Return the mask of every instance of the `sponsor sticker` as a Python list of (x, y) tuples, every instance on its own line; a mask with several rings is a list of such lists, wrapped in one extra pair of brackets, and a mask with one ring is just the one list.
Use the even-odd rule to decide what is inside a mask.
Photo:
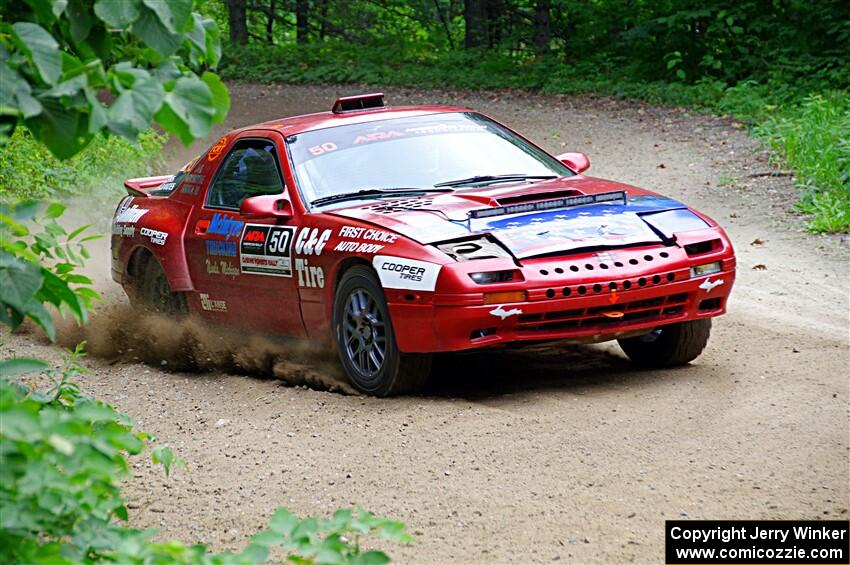
[(150, 210), (144, 209), (135, 204), (132, 205), (132, 206), (119, 210), (113, 221), (115, 223), (121, 223), (134, 224)]
[(205, 259), (207, 274), (222, 275), (234, 277), (240, 274), (239, 268), (238, 268), (228, 261), (222, 260), (215, 261), (210, 259)]
[(204, 293), (200, 293), (200, 300), (202, 309), (206, 311), (219, 312), (227, 312), (227, 305), (225, 300), (221, 300), (211, 299), (208, 294)]
[(236, 257), (237, 253), (237, 243), (235, 242), (218, 241), (212, 240), (207, 240), (205, 243), (207, 255)]
[(111, 228), (112, 233), (124, 237), (131, 237), (135, 236), (135, 227), (131, 226), (123, 225), (117, 225), (113, 224)]
[(354, 241), (341, 241), (332, 249), (335, 251), (354, 253), (374, 254), (380, 252), (384, 247), (384, 245)]
[(388, 256), (376, 255), (373, 259), (373, 265), (378, 273), (381, 283), (385, 288), (433, 291), (442, 265), (416, 260)]
[(324, 288), (325, 284), (325, 277), (322, 267), (314, 266), (309, 265), (308, 259), (302, 258), (295, 258), (295, 267), (298, 274), (298, 285), (302, 287), (311, 288)]
[(724, 284), (724, 279), (717, 279), (713, 281), (709, 278), (706, 278), (699, 286), (699, 288), (703, 289), (706, 293), (710, 293), (715, 287), (720, 286)]
[(307, 255), (321, 255), (326, 244), (332, 233), (332, 229), (325, 229), (320, 233), (318, 228), (312, 228), (306, 227), (301, 229), (297, 237), (295, 244), (295, 253)]
[(247, 224), (240, 240), (240, 268), (242, 273), (292, 277), (292, 270), (291, 245), (295, 228), (286, 226), (275, 226), (259, 224)]
[(224, 235), (228, 240), (232, 237), (237, 237), (242, 231), (244, 223), (240, 221), (236, 220), (232, 217), (221, 213), (214, 213), (206, 233), (213, 234)]
[(504, 320), (511, 316), (520, 315), (524, 312), (518, 308), (513, 308), (506, 310), (500, 305), (498, 307), (488, 312), (492, 315)]
[(144, 227), (139, 230), (139, 234), (144, 237), (148, 237), (153, 244), (160, 245), (165, 245), (166, 241), (169, 233), (153, 229)]
[(224, 150), (227, 145), (227, 136), (223, 136), (225, 137), (220, 138), (216, 144), (211, 147), (207, 155), (207, 161), (215, 161), (221, 154)]
[(386, 231), (362, 227), (344, 226), (339, 229), (339, 236), (344, 238), (371, 241), (387, 244), (395, 243), (399, 236), (395, 234)]

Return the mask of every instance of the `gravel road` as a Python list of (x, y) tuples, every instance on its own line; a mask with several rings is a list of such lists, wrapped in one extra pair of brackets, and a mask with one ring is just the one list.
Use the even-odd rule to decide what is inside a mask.
[[(335, 378), (325, 362), (310, 355), (258, 362), (252, 374), (233, 374), (225, 363), (201, 372), (163, 372), (160, 363), (142, 364), (125, 352), (115, 359), (116, 340), (126, 343), (132, 320), (118, 315), (96, 322), (88, 336), (99, 355), (85, 361), (94, 373), (83, 382), (84, 390), (115, 404), (189, 463), (167, 479), (144, 459), (137, 461), (127, 489), (133, 526), (160, 528), (162, 536), (209, 543), (215, 549), (240, 548), (280, 504), (299, 514), (328, 514), (339, 506), (357, 505), (406, 522), (417, 541), (409, 547), (382, 546), (398, 561), (409, 563), (626, 562), (657, 563), (662, 561), (664, 519), (848, 518), (848, 368), (848, 269), (846, 240), (802, 234), (798, 220), (785, 213), (793, 197), (792, 178), (772, 175), (767, 156), (734, 122), (604, 98), (572, 98), (502, 92), (479, 93), (427, 92), (390, 89), (390, 103), (445, 103), (468, 105), (496, 117), (557, 153), (573, 149), (590, 154), (593, 174), (657, 190), (695, 205), (725, 225), (738, 252), (739, 272), (728, 315), (716, 320), (708, 350), (688, 368), (660, 371), (635, 369), (613, 345), (477, 355), (442, 365), (427, 395), (379, 400), (323, 390)], [(338, 94), (359, 91), (349, 87), (232, 85), (233, 108), (226, 129), (291, 114), (325, 110)], [(57, 358), (56, 351), (33, 333), (6, 337), (5, 349)], [(123, 298), (106, 279), (105, 261), (92, 267), (113, 303)], [(170, 163), (176, 167), (200, 149), (171, 147)], [(250, 357), (259, 350), (243, 343), (221, 355)], [(174, 327), (161, 326), (153, 331), (165, 340)], [(314, 388), (286, 386), (286, 382), (311, 382)]]

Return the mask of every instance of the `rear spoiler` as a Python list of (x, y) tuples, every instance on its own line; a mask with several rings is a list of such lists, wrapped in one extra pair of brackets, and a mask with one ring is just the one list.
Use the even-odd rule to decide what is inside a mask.
[(150, 197), (149, 190), (157, 188), (170, 179), (171, 175), (164, 175), (162, 176), (147, 177), (139, 178), (129, 179), (124, 182), (124, 185), (129, 195), (139, 197)]

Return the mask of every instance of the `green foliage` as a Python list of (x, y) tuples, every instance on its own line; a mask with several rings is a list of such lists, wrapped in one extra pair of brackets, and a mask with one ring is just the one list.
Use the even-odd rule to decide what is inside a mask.
[(94, 137), (90, 144), (78, 154), (67, 160), (59, 160), (41, 143), (35, 139), (24, 126), (15, 130), (6, 146), (0, 149), (0, 201), (15, 198), (33, 198), (62, 197), (74, 195), (88, 195), (105, 188), (111, 202), (121, 189), (122, 182), (128, 178), (150, 176), (161, 169), (161, 150), (166, 138), (152, 130), (141, 133), (135, 144), (121, 137), (99, 135)]
[(196, 73), (216, 66), (221, 56), (218, 27), (215, 21), (193, 12), (193, 0), (96, 0), (92, 3), (79, 0), (33, 0), (25, 2), (3, 2), (3, 18), (0, 22), (0, 145), (7, 144), (12, 129), (22, 124), (59, 159), (66, 159), (80, 152), (102, 131), (119, 135), (133, 141), (155, 121), (166, 131), (178, 135), (184, 143), (207, 136), (213, 123), (222, 122), (230, 105), (227, 91), (212, 73), (204, 72), (201, 78)]
[(62, 312), (70, 312), (78, 322), (84, 323), (93, 300), (100, 298), (91, 288), (92, 282), (88, 277), (75, 272), (89, 256), (84, 243), (100, 235), (82, 236), (90, 226), (86, 225), (69, 233), (56, 221), (64, 213), (65, 207), (57, 203), (51, 204), (37, 217), (41, 205), (34, 201), (23, 201), (15, 204), (0, 205), (0, 292), (0, 322), (15, 330), (27, 317), (35, 322), (52, 339), (56, 338), (53, 319), (44, 304), (50, 304)]
[(811, 230), (817, 232), (850, 232), (850, 102), (845, 93), (833, 93), (827, 96), (812, 96), (803, 101), (799, 108), (769, 119), (756, 128), (756, 133), (768, 141), (774, 150), (785, 159), (797, 174), (798, 184), (805, 190), (798, 206), (803, 212), (814, 215), (808, 226)]

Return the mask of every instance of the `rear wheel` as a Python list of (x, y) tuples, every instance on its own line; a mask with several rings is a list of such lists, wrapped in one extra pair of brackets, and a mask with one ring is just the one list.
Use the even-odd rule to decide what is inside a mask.
[(365, 394), (383, 396), (418, 392), (424, 385), (430, 371), (431, 355), (401, 353), (398, 349), (384, 294), (374, 272), (366, 266), (355, 266), (344, 273), (335, 294), (333, 315), (334, 337), (341, 362), (354, 387)]
[(156, 259), (151, 257), (144, 266), (139, 295), (143, 306), (147, 311), (173, 316), (184, 316), (187, 312), (185, 297), (182, 293), (176, 293), (171, 291), (166, 275)]
[(706, 346), (710, 335), (711, 325), (711, 320), (707, 318), (659, 327), (651, 332), (640, 336), (618, 340), (620, 347), (633, 362), (641, 365), (660, 368), (677, 366), (686, 364), (698, 357)]

